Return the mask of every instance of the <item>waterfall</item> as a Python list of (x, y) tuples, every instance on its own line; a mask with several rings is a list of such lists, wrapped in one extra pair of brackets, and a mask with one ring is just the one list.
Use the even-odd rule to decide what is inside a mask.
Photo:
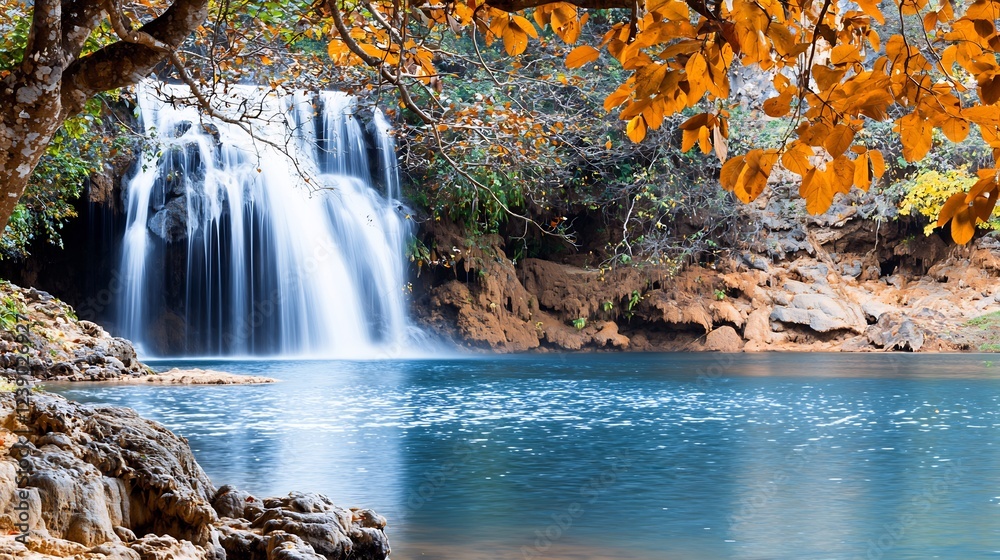
[(146, 83), (138, 88), (139, 113), (146, 136), (155, 140), (125, 188), (127, 220), (119, 272), (121, 280), (116, 322), (122, 334), (136, 342), (145, 354), (166, 356), (271, 355), (356, 358), (398, 353), (406, 344), (411, 330), (406, 313), (405, 243), (411, 232), (401, 203), (394, 143), (386, 117), (376, 110), (369, 134), (357, 113), (357, 99), (338, 92), (298, 93), (282, 96), (249, 86), (231, 87), (220, 111), (255, 115), (244, 125), (207, 117), (193, 107), (165, 101), (190, 97), (185, 87)]

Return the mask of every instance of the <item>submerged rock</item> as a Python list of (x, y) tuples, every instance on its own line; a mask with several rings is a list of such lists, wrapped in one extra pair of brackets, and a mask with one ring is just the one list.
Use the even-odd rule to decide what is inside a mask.
[(185, 369), (173, 368), (167, 371), (137, 378), (128, 378), (120, 380), (129, 383), (176, 384), (197, 385), (259, 384), (273, 383), (278, 380), (268, 377), (243, 375), (211, 370), (205, 370), (197, 368)]

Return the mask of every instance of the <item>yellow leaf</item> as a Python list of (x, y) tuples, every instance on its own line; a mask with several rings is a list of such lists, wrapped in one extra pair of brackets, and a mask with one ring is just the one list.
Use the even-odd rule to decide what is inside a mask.
[(854, 185), (865, 191), (869, 189), (872, 180), (870, 172), (869, 162), (869, 158), (867, 154), (861, 154), (855, 162), (855, 170), (853, 180)]
[(643, 112), (653, 100), (646, 98), (638, 101), (627, 106), (621, 113), (619, 118), (622, 120), (628, 120), (643, 113)]
[(957, 212), (952, 219), (951, 228), (952, 239), (958, 244), (966, 244), (971, 240), (975, 232), (975, 225), (976, 217), (973, 213), (973, 209), (967, 206)]
[(682, 144), (681, 151), (686, 152), (693, 148), (694, 144), (698, 142), (699, 135), (697, 131), (701, 129), (696, 129), (694, 130), (682, 130)]
[(712, 150), (712, 146), (709, 134), (708, 128), (704, 127), (698, 130), (698, 135), (699, 147), (703, 154), (709, 154)]
[(849, 147), (853, 140), (855, 133), (850, 127), (841, 124), (837, 124), (823, 142), (824, 146), (831, 156), (836, 157), (844, 153)]
[(987, 105), (994, 105), (1000, 98), (1000, 76), (993, 76), (992, 78), (982, 83), (979, 89), (982, 101)]
[(682, 130), (695, 130), (708, 125), (708, 120), (710, 116), (708, 113), (700, 113), (684, 121), (679, 127)]
[(829, 172), (831, 171), (833, 166), (829, 165), (826, 171), (815, 168), (811, 169), (804, 177), (800, 190), (800, 194), (806, 201), (806, 208), (809, 213), (816, 215), (821, 214), (827, 210), (831, 205), (835, 192), (835, 188), (830, 182)]
[(728, 156), (728, 143), (725, 137), (721, 126), (717, 126), (712, 128), (713, 136), (713, 143), (715, 148), (715, 152), (720, 161), (721, 162), (725, 162)]
[(538, 26), (542, 28), (550, 22), (551, 16), (551, 5), (543, 5), (536, 7), (533, 11), (533, 16)]
[(942, 125), (941, 129), (947, 138), (953, 142), (957, 143), (963, 141), (969, 133), (969, 123), (963, 119), (957, 118), (950, 118)]
[(700, 52), (695, 52), (688, 60), (685, 66), (685, 71), (690, 87), (688, 98), (689, 104), (692, 105), (700, 99), (708, 87), (707, 83), (710, 79), (707, 72), (708, 68), (707, 63), (704, 57)]
[(763, 192), (774, 164), (777, 159), (777, 151), (756, 149), (748, 152), (744, 159), (744, 163), (735, 182), (733, 192), (740, 200), (746, 203), (755, 199)]
[(831, 69), (823, 65), (817, 64), (813, 66), (813, 77), (820, 89), (825, 90), (838, 83), (844, 76), (846, 72), (846, 68), (836, 69)]
[(636, 88), (635, 93), (637, 97), (649, 97), (659, 92), (663, 81), (669, 70), (669, 65), (654, 63), (643, 67), (636, 71), (635, 75), (636, 81)]
[(970, 189), (964, 199), (965, 204), (971, 203), (983, 193), (991, 191), (995, 189), (997, 184), (995, 176), (987, 175), (981, 177)]
[(722, 167), (720, 174), (720, 182), (724, 189), (728, 191), (734, 191), (736, 186), (737, 181), (745, 165), (745, 156), (739, 156), (728, 160)]
[(788, 170), (803, 177), (805, 176), (812, 167), (809, 162), (808, 157), (814, 154), (811, 148), (798, 142), (789, 147), (782, 156), (781, 161), (782, 165)]
[(911, 113), (897, 120), (897, 130), (900, 134), (901, 141), (903, 145), (903, 156), (909, 163), (923, 159), (931, 148), (932, 140), (932, 127), (916, 113)]
[(938, 13), (935, 11), (930, 11), (924, 16), (923, 21), (923, 25), (924, 31), (929, 33), (934, 30), (938, 23)]
[(853, 183), (856, 172), (856, 163), (844, 155), (840, 155), (831, 163), (827, 163), (827, 171), (830, 172), (831, 165), (833, 169), (830, 182), (837, 192), (845, 194), (849, 192)]
[(655, 130), (659, 128), (662, 124), (664, 116), (662, 99), (656, 97), (642, 113), (648, 127)]
[(831, 62), (835, 65), (861, 63), (862, 59), (861, 55), (855, 46), (848, 44), (842, 44), (833, 48), (830, 55)]
[(986, 221), (990, 218), (997, 201), (997, 190), (991, 191), (991, 192), (989, 197), (977, 197), (973, 203), (973, 214), (981, 221)]
[(616, 91), (611, 94), (605, 99), (604, 104), (605, 110), (610, 112), (613, 108), (620, 105), (629, 99), (631, 92), (628, 82), (626, 82), (619, 86)]
[(872, 172), (875, 178), (880, 178), (884, 175), (885, 169), (885, 164), (883, 156), (880, 150), (871, 149), (868, 153), (872, 166)]
[(528, 35), (517, 26), (508, 25), (504, 27), (502, 34), (505, 50), (509, 56), (517, 56), (524, 52), (527, 46)]
[(688, 21), (689, 17), (689, 10), (687, 4), (683, 2), (675, 0), (646, 0), (646, 10), (649, 12), (655, 12), (663, 18), (669, 20), (684, 21)]
[(937, 223), (937, 227), (941, 227), (954, 217), (958, 210), (963, 207), (967, 207), (967, 203), (965, 202), (966, 194), (961, 192), (951, 195), (942, 206), (940, 211)]
[(789, 112), (792, 96), (790, 95), (781, 94), (781, 95), (766, 100), (763, 105), (763, 109), (766, 115), (776, 118), (784, 117)]
[(639, 115), (631, 119), (628, 123), (626, 128), (626, 132), (629, 139), (636, 143), (640, 142), (646, 137), (647, 127), (645, 121), (641, 115)]
[(876, 20), (881, 25), (885, 25), (885, 18), (878, 6), (879, 2), (876, 0), (856, 0), (856, 2), (862, 11)]
[(340, 39), (336, 39), (330, 41), (327, 48), (329, 57), (335, 61), (337, 61), (340, 57), (340, 56), (349, 52), (349, 51), (345, 44)]
[[(575, 48), (567, 55), (565, 63), (567, 68), (578, 68), (590, 62), (597, 60), (600, 54), (598, 50), (591, 46), (587, 45), (582, 45)], [(607, 98), (611, 99), (612, 95)]]
[(537, 32), (534, 26), (530, 21), (523, 17), (518, 15), (513, 15), (512, 20), (513, 24), (517, 25), (521, 30), (529, 36), (533, 38), (538, 38)]

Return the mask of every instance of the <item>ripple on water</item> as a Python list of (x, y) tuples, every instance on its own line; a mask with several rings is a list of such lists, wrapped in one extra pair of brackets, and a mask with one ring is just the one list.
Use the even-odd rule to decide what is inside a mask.
[[(680, 356), (544, 357), (438, 362), (320, 362), (226, 363), (225, 367), (284, 379), (273, 386), (204, 388), (71, 386), (61, 390), (71, 398), (131, 406), (186, 436), (212, 479), (273, 496), (295, 489), (325, 492), (343, 504), (373, 506), (389, 517), (394, 560), (429, 555), (436, 558), (519, 558), (575, 503), (583, 510), (539, 558), (791, 558), (866, 557), (862, 544), (881, 537), (880, 529), (909, 511), (921, 524), (884, 557), (984, 557), (1000, 547), (1000, 525), (997, 520), (1000, 450), (994, 445), (1000, 381), (968, 374), (976, 362), (953, 357), (913, 362), (914, 378), (897, 375), (857, 377), (857, 356), (769, 356), (741, 358), (753, 376), (740, 377), (740, 359), (717, 384), (698, 384), (697, 369), (716, 365), (712, 356)], [(912, 506), (925, 493), (934, 501), (930, 511)], [(927, 364), (941, 366), (936, 377)]]

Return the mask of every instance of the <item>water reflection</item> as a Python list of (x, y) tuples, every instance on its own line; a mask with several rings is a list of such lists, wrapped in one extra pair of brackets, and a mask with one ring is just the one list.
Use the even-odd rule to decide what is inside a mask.
[(721, 364), (717, 355), (543, 356), (412, 362), (232, 362), (200, 365), (280, 378), (281, 384), (255, 387), (164, 387), (62, 386), (59, 391), (79, 400), (127, 404), (188, 437), (199, 460), (216, 483), (233, 483), (262, 496), (307, 489), (327, 494), (340, 504), (375, 507), (389, 518), (394, 559), (557, 558), (859, 558), (994, 557), (1000, 550), (1000, 479), (997, 435), (1000, 382), (978, 356), (783, 355), (739, 356), (707, 384), (698, 379), (708, 367)]

